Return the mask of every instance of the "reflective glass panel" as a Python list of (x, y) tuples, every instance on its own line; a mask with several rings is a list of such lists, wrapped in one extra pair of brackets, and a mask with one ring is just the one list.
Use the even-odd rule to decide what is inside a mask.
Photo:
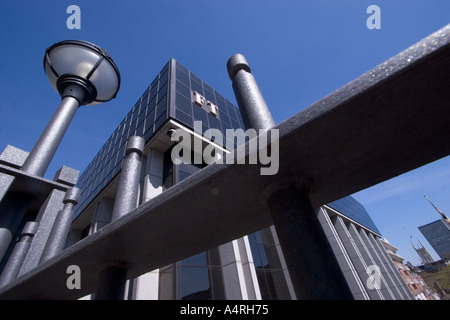
[(204, 268), (190, 267), (182, 266), (180, 272), (180, 295), (182, 300), (211, 300), (210, 286), (211, 287), (209, 279), (209, 272), (208, 268)]

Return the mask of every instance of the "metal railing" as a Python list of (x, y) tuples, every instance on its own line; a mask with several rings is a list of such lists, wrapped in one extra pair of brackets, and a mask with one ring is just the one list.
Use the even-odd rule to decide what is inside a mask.
[[(72, 186), (50, 181), (27, 174), (5, 161), (0, 166), (0, 193), (3, 207), (13, 193), (35, 191), (25, 197), (30, 205), (41, 207), (35, 221), (23, 227), (21, 240), (16, 244), (2, 275), (0, 299), (75, 299), (106, 288), (109, 294), (120, 291), (123, 280), (137, 276), (274, 224), (278, 235), (297, 297), (301, 299), (341, 299), (352, 298), (328, 245), (324, 238), (313, 209), (446, 156), (450, 154), (450, 114), (448, 110), (450, 98), (450, 26), (446, 26), (423, 40), (278, 125), (274, 122), (243, 56), (233, 56), (228, 65), (238, 103), (248, 127), (279, 131), (279, 172), (275, 175), (260, 176), (259, 166), (234, 164), (212, 164), (146, 203), (125, 213), (97, 232), (63, 250), (53, 239), (64, 237), (65, 231), (51, 237), (62, 224), (55, 223), (57, 217), (71, 211), (70, 205), (76, 203), (76, 197), (70, 196)], [(70, 290), (66, 285), (68, 266), (79, 266), (83, 286)], [(222, 191), (213, 197), (205, 197), (212, 186)], [(184, 207), (193, 208), (188, 216), (177, 214)], [(312, 264), (320, 279), (312, 277)], [(311, 242), (319, 249), (311, 250)], [(222, 209), (211, 211), (212, 206)], [(132, 176), (138, 171), (129, 170)], [(103, 272), (113, 269), (120, 272)], [(250, 157), (247, 149), (244, 157)]]

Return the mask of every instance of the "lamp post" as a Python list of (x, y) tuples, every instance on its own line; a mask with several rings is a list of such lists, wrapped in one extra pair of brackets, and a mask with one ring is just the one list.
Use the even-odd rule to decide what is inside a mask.
[[(62, 101), (20, 169), (28, 175), (42, 177), (45, 173), (65, 133), (79, 106), (86, 105), (96, 105), (114, 99), (120, 87), (120, 74), (117, 67), (106, 50), (86, 41), (74, 40), (67, 40), (56, 43), (46, 50), (43, 62), (45, 72), (51, 85), (60, 95)], [(26, 189), (23, 192), (8, 200), (8, 204), (0, 216), (0, 260), (2, 259), (32, 199), (33, 195), (28, 194)]]
[(94, 105), (111, 100), (116, 96), (120, 86), (120, 75), (117, 67), (109, 55), (107, 51), (91, 43), (77, 40), (67, 40), (55, 44), (47, 49), (44, 58), (44, 69), (51, 85), (60, 95), (62, 100), (58, 108), (27, 158), (21, 169), (27, 173), (39, 176), (43, 176), (73, 117), (79, 106), (84, 105)]

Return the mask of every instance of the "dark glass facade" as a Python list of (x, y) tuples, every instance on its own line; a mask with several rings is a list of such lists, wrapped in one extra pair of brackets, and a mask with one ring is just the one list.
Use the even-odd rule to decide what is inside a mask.
[(450, 259), (450, 227), (448, 223), (443, 220), (438, 220), (433, 222), (426, 225), (421, 226), (418, 228), (436, 252), (441, 259)]
[(364, 206), (351, 196), (348, 196), (333, 202), (329, 203), (328, 206), (343, 214), (349, 218), (375, 232), (380, 235), (382, 234), (380, 232), (364, 207)]
[(125, 152), (125, 146), (129, 137), (134, 135), (143, 136), (146, 141), (155, 133), (168, 118), (168, 88), (169, 70), (170, 62), (161, 71), (144, 93), (135, 104), (104, 145), (85, 170), (80, 176), (77, 186), (82, 190), (82, 195), (79, 203), (76, 209), (76, 213), (79, 214), (121, 170), (122, 162)]
[(217, 248), (193, 256), (177, 263), (160, 269), (159, 288), (159, 295), (161, 299), (166, 300), (221, 300), (225, 299), (222, 272)]
[[(194, 121), (202, 121), (202, 133), (209, 129), (218, 129), (220, 132), (225, 133), (227, 129), (233, 129), (244, 128), (244, 126), (239, 110), (230, 102), (208, 85), (179, 63), (177, 61), (174, 76), (176, 78), (175, 85), (175, 106), (171, 109), (173, 118), (180, 120), (184, 124), (193, 129), (194, 129)], [(205, 103), (200, 106), (195, 103), (193, 97), (195, 91), (205, 98)], [(217, 106), (218, 110), (216, 117), (208, 111), (208, 101)], [(221, 144), (226, 147), (225, 135), (223, 133), (224, 139)], [(230, 141), (233, 145), (235, 141)]]
[[(146, 142), (155, 135), (165, 122), (171, 119), (177, 120), (194, 131), (194, 121), (202, 121), (202, 134), (209, 129), (216, 129), (223, 133), (227, 129), (245, 128), (238, 108), (203, 81), (175, 60), (171, 59), (164, 67), (132, 108), (85, 170), (80, 176), (77, 187), (82, 190), (82, 195), (79, 203), (76, 208), (76, 215), (82, 212), (85, 207), (99, 194), (120, 171), (125, 151), (126, 142), (131, 135), (143, 136)], [(201, 107), (193, 102), (193, 92), (197, 92), (206, 99)], [(218, 111), (215, 117), (208, 110), (208, 101), (217, 106)], [(185, 172), (180, 168), (180, 175), (186, 177)], [(226, 145), (225, 137), (222, 145)], [(231, 141), (232, 145), (237, 142)]]
[(265, 230), (248, 235), (248, 238), (252, 254), (257, 276), (262, 300), (290, 300), (290, 295), (286, 283), (286, 281), (279, 258), (279, 253), (278, 253), (269, 229), (263, 229)]

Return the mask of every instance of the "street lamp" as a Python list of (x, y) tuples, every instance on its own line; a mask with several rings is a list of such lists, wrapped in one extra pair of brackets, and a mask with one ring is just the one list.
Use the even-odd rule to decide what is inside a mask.
[(52, 87), (60, 94), (62, 101), (21, 168), (24, 172), (38, 176), (43, 176), (77, 109), (82, 105), (94, 105), (114, 99), (120, 87), (120, 74), (117, 67), (106, 50), (86, 41), (74, 40), (68, 40), (54, 44), (46, 50), (43, 63), (45, 72)]
[[(108, 101), (115, 97), (120, 87), (120, 73), (107, 51), (89, 42), (74, 40), (58, 42), (46, 50), (43, 63), (45, 72), (51, 85), (60, 95), (62, 99), (57, 109), (30, 153), (21, 168), (22, 172), (35, 176), (42, 177), (47, 169), (65, 133), (79, 106), (84, 105), (93, 105)], [(32, 200), (33, 195), (28, 194), (29, 190), (25, 190), (10, 196), (7, 202), (2, 204), (2, 211), (0, 217), (0, 262), (3, 257)]]

